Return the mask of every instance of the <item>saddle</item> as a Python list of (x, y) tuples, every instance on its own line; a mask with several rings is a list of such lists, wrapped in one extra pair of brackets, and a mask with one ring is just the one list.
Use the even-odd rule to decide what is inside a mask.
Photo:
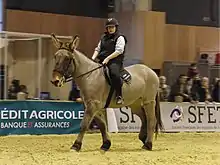
[[(131, 78), (131, 74), (124, 68), (122, 68), (120, 72), (120, 76), (122, 83), (130, 84)], [(107, 81), (109, 85), (113, 85), (112, 84), (110, 76), (108, 67), (104, 67), (104, 73), (106, 80)]]
[[(105, 108), (107, 108), (109, 105), (111, 101), (114, 91), (114, 89), (113, 89), (111, 80), (108, 67), (104, 67), (103, 72), (104, 70), (104, 75), (106, 80), (111, 87), (107, 98), (106, 103), (104, 107)], [(120, 76), (122, 83), (130, 84), (131, 82), (132, 77), (130, 73), (124, 68), (122, 68), (120, 72)]]

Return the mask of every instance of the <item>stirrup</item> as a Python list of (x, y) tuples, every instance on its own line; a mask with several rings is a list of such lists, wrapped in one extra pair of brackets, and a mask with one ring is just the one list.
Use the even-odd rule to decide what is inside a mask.
[(122, 97), (120, 96), (119, 95), (116, 99), (116, 104), (120, 105), (118, 104), (124, 104), (124, 101)]

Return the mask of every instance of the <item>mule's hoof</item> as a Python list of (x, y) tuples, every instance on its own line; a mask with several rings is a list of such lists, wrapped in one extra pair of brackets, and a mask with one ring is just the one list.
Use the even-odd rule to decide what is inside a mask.
[(82, 142), (77, 142), (75, 141), (73, 145), (72, 145), (70, 149), (77, 151), (77, 152), (81, 150)]
[(144, 144), (142, 148), (143, 149), (147, 150), (152, 151), (152, 142), (148, 142)]
[(142, 142), (144, 145), (147, 138), (147, 136), (140, 137), (139, 135), (139, 140), (142, 141)]
[(103, 143), (100, 149), (104, 151), (108, 151), (110, 149), (111, 145), (111, 141), (108, 140), (104, 142)]

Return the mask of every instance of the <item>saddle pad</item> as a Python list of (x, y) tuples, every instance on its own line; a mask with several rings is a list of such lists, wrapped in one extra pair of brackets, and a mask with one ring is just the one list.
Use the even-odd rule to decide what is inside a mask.
[(124, 82), (129, 83), (131, 79), (131, 75), (126, 69), (122, 69), (121, 74), (120, 72), (120, 76)]
[[(123, 68), (120, 73), (121, 80), (124, 82), (128, 84), (129, 83), (130, 83), (132, 77), (130, 73), (125, 69)], [(106, 79), (111, 86), (111, 81), (109, 73), (109, 69), (107, 67), (105, 68), (104, 69), (104, 74)]]

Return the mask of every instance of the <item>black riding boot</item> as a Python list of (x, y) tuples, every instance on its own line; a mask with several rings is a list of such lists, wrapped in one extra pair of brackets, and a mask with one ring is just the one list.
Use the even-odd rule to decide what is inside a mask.
[(124, 101), (122, 95), (122, 84), (121, 80), (119, 80), (120, 82), (118, 85), (117, 84), (115, 89), (116, 91), (116, 104), (124, 104)]
[(112, 85), (116, 92), (116, 104), (124, 104), (124, 101), (122, 97), (122, 84), (120, 76), (120, 73), (121, 65), (113, 63), (109, 65), (110, 72), (110, 76), (112, 81)]

